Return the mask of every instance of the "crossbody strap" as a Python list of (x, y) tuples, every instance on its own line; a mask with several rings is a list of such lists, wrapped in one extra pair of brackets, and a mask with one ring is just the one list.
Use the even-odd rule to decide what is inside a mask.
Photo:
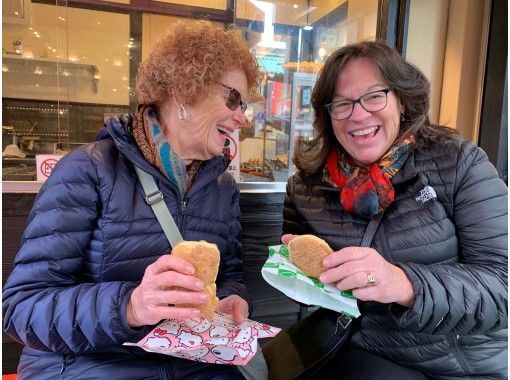
[(360, 246), (361, 247), (370, 247), (374, 237), (376, 233), (382, 219), (383, 215), (384, 212), (380, 212), (372, 217), (366, 229), (361, 241)]
[(145, 200), (147, 204), (151, 206), (156, 217), (163, 230), (164, 233), (172, 247), (173, 247), (178, 243), (183, 240), (183, 238), (169, 210), (164, 201), (164, 197), (162, 193), (159, 189), (153, 177), (149, 174), (136, 166), (134, 167), (139, 178), (145, 193)]

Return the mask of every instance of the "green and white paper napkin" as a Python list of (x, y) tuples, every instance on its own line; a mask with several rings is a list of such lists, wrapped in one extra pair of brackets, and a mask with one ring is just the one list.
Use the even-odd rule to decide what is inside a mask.
[(282, 292), (289, 297), (299, 302), (309, 305), (316, 305), (342, 313), (352, 317), (358, 317), (360, 313), (357, 307), (357, 303), (355, 298), (350, 291), (341, 291), (337, 288), (331, 285), (322, 283), (317, 279), (306, 275), (290, 262), (288, 248), (282, 244), (275, 246), (269, 246), (269, 257), (263, 267), (261, 272), (263, 277), (269, 284)]

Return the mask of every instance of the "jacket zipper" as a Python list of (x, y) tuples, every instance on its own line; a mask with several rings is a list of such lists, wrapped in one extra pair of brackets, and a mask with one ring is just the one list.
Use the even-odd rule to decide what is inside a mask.
[(471, 375), (473, 372), (466, 358), (460, 349), (459, 345), (458, 344), (459, 335), (451, 336), (451, 340), (453, 344), (454, 352), (455, 356), (457, 359), (462, 368), (467, 375)]
[(63, 355), (62, 356), (62, 365), (60, 370), (60, 374), (63, 374), (65, 371), (67, 367), (68, 361), (68, 356), (69, 355), (65, 354)]

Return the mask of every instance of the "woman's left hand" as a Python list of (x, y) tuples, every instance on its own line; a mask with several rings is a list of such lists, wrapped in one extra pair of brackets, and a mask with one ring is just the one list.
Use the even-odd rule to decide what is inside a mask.
[(353, 295), (358, 299), (364, 301), (376, 301), (382, 303), (390, 303), (394, 302), (407, 307), (411, 306), (414, 301), (414, 294), (412, 284), (403, 270), (387, 261), (374, 249), (365, 247), (346, 247), (327, 256), (323, 261), (323, 265), (328, 269), (319, 276), (322, 283), (335, 283), (339, 290), (352, 290)]
[(219, 311), (228, 314), (232, 315), (233, 319), (237, 324), (241, 324), (248, 317), (249, 311), (249, 307), (247, 301), (237, 295), (231, 295), (226, 297), (219, 301)]

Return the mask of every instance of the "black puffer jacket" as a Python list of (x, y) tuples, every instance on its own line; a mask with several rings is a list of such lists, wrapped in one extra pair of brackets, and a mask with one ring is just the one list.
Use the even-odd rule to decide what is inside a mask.
[[(386, 260), (401, 267), (413, 284), (415, 299), (413, 306), (408, 309), (395, 304), (360, 303), (361, 315), (357, 330), (352, 337), (352, 345), (422, 372), (433, 379), (475, 378), (480, 379), (507, 379), (507, 189), (483, 151), (471, 143), (454, 140), (449, 144), (437, 145), (415, 151), (394, 178), (395, 200), (386, 211), (372, 245)], [(285, 203), (283, 232), (298, 234), (310, 233), (322, 237), (336, 250), (349, 246), (359, 246), (368, 221), (344, 211), (339, 201), (339, 192), (318, 178), (303, 178), (299, 173), (289, 179)]]

